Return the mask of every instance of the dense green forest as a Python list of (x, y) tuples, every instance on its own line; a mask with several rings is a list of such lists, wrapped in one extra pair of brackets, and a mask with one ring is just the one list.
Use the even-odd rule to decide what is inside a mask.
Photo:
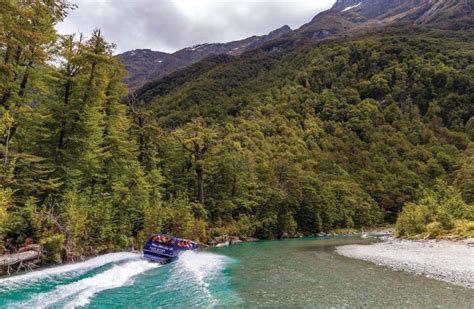
[(277, 42), (238, 57), (217, 56), (149, 84), (131, 96), (122, 81), (127, 72), (113, 55), (114, 46), (106, 41), (98, 29), (88, 36), (57, 36), (53, 26), (67, 15), (70, 5), (62, 1), (35, 1), (30, 4), (2, 0), (0, 24), (0, 151), (2, 162), (0, 182), (0, 252), (14, 251), (28, 243), (40, 243), (45, 248), (49, 261), (56, 261), (138, 246), (149, 233), (160, 231), (204, 241), (220, 235), (267, 238), (301, 234), (308, 235), (340, 228), (358, 228), (396, 221), (399, 213), (407, 206), (397, 224), (402, 235), (430, 233), (433, 237), (454, 229), (460, 235), (473, 235), (474, 213), (474, 50), (472, 40), (453, 35), (448, 39), (429, 33), (408, 34), (378, 33), (348, 40), (306, 44), (296, 47)]
[[(205, 205), (211, 229), (227, 234), (252, 235), (265, 238), (297, 233), (310, 234), (337, 228), (360, 227), (385, 222), (394, 222), (402, 208), (421, 199), (427, 189), (438, 183), (463, 197), (459, 201), (467, 213), (452, 220), (473, 220), (473, 180), (474, 175), (472, 133), (474, 121), (474, 51), (471, 40), (455, 37), (450, 40), (438, 38), (436, 34), (396, 35), (388, 33), (348, 41), (333, 41), (279, 51), (280, 42), (236, 59), (217, 57), (189, 70), (191, 78), (183, 82), (188, 72), (183, 71), (145, 86), (134, 99), (147, 114), (135, 122), (161, 128), (161, 136), (154, 147), (148, 139), (142, 139), (141, 148), (158, 148), (166, 198), (184, 191)], [(461, 234), (472, 233), (470, 224)], [(196, 77), (195, 69), (200, 69), (202, 73)]]

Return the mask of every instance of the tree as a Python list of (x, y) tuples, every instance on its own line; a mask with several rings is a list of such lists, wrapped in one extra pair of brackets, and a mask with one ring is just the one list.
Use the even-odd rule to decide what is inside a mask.
[(193, 159), (193, 162), (196, 175), (197, 190), (196, 199), (199, 203), (204, 204), (204, 158), (209, 149), (216, 141), (217, 134), (213, 129), (207, 127), (202, 119), (196, 119), (195, 121), (175, 131), (175, 136), (182, 146), (184, 150), (190, 153)]

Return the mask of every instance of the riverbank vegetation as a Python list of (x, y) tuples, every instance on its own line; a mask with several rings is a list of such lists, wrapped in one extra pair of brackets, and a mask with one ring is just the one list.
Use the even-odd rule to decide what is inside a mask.
[(138, 246), (149, 233), (160, 231), (204, 241), (220, 235), (272, 238), (299, 233), (308, 235), (343, 228), (357, 228), (395, 221), (399, 212), (408, 205), (398, 221), (400, 232), (407, 235), (460, 228), (457, 222), (472, 228), (474, 112), (474, 58), (472, 41), (454, 34), (448, 40), (430, 34), (402, 35), (387, 33), (340, 42), (336, 41), (287, 48), (279, 43), (236, 57), (216, 57), (146, 86), (126, 99), (127, 90), (121, 79), (127, 74), (113, 54), (113, 48), (97, 30), (89, 36), (58, 36), (53, 25), (65, 17), (70, 5), (62, 1), (38, 1), (27, 5), (17, 1), (1, 1), (0, 9), (2, 13), (0, 37), (0, 111), (1, 123), (0, 252), (12, 252), (29, 243), (41, 243), (50, 262)]
[(419, 200), (414, 203), (410, 203), (404, 207), (397, 220), (397, 229), (400, 237), (417, 238), (474, 237), (474, 207), (466, 203), (463, 199), (459, 190), (443, 182), (439, 182), (431, 189), (427, 189), (422, 192)]

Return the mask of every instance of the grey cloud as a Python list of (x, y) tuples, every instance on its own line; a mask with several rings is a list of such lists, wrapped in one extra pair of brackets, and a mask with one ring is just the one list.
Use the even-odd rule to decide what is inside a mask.
[(308, 1), (298, 0), (276, 1), (266, 0), (262, 1), (240, 0), (235, 1), (215, 0), (199, 0), (200, 10), (195, 12), (190, 7), (189, 0), (75, 0), (79, 8), (73, 11), (65, 21), (57, 26), (60, 33), (83, 32), (87, 34), (97, 27), (101, 29), (108, 41), (116, 43), (118, 47), (117, 52), (141, 48), (149, 48), (155, 50), (171, 52), (193, 45), (203, 43), (226, 42), (244, 38), (249, 36), (265, 34), (286, 24), (293, 28), (299, 26), (308, 21), (320, 11), (330, 6), (336, 0), (320, 0)]

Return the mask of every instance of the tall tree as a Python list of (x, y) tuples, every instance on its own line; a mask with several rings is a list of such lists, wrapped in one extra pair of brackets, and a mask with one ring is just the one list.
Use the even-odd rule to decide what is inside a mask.
[(185, 151), (186, 151), (192, 156), (196, 177), (196, 184), (197, 188), (196, 193), (196, 199), (199, 203), (204, 204), (204, 158), (210, 147), (216, 142), (217, 134), (213, 129), (206, 126), (203, 119), (196, 119), (196, 120), (180, 129), (176, 130), (175, 135)]

